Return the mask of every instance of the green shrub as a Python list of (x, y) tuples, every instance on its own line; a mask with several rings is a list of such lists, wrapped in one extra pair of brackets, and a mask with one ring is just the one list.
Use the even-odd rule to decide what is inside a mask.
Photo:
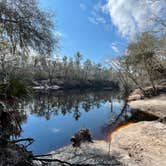
[(16, 97), (22, 99), (20, 98), (25, 98), (30, 96), (32, 92), (31, 88), (28, 86), (24, 80), (16, 76), (10, 76), (6, 83), (2, 85), (1, 84), (0, 91), (0, 92), (8, 97)]

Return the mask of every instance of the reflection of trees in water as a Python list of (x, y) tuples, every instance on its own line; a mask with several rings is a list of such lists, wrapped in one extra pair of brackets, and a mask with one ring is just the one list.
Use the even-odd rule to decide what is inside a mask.
[(26, 121), (27, 117), (26, 113), (24, 111), (20, 111), (22, 110), (19, 101), (12, 99), (14, 100), (6, 100), (5, 103), (2, 99), (0, 102), (0, 145), (3, 139), (7, 141), (11, 138), (11, 139), (15, 139), (15, 138), (19, 137), (22, 130), (20, 124), (21, 124)]
[(102, 128), (102, 131), (107, 134), (111, 133), (114, 130), (116, 130), (114, 129), (125, 122), (127, 121), (125, 120), (129, 120), (129, 118), (131, 115), (130, 109), (128, 109), (128, 107), (125, 102), (123, 106), (122, 104), (122, 108), (118, 108), (120, 109), (120, 112), (119, 113), (115, 112), (117, 111), (113, 109), (113, 108), (112, 106), (112, 111), (110, 112), (109, 121), (105, 124), (104, 125)]
[(82, 109), (87, 112), (95, 108), (100, 108), (102, 103), (111, 102), (113, 98), (117, 98), (117, 94), (114, 93), (109, 91), (86, 92), (74, 91), (76, 92), (71, 91), (65, 92), (60, 91), (55, 93), (40, 95), (42, 94), (35, 95), (35, 96), (32, 100), (28, 102), (26, 107), (30, 110), (31, 113), (36, 114), (39, 116), (43, 116), (47, 119), (49, 119), (51, 115), (56, 115), (60, 114), (65, 115), (68, 113), (72, 113), (75, 120), (77, 120), (80, 118), (81, 114), (80, 110)]
[[(31, 138), (19, 139), (16, 137), (20, 136), (21, 130), (21, 124), (27, 120), (27, 116), (29, 113), (44, 117), (47, 119), (49, 119), (51, 115), (67, 115), (65, 114), (70, 113), (72, 114), (74, 119), (77, 120), (79, 119), (81, 115), (81, 111), (79, 110), (83, 110), (86, 112), (90, 111), (90, 110), (95, 108), (99, 108), (105, 103), (110, 103), (114, 100), (113, 99), (117, 98), (117, 94), (108, 91), (88, 92), (74, 92), (70, 91), (65, 93), (63, 92), (58, 92), (50, 94), (39, 95), (35, 95), (31, 100), (20, 102), (22, 101), (16, 102), (13, 109), (12, 106), (8, 113), (7, 112), (3, 112), (3, 114), (1, 110), (0, 119), (0, 144), (5, 145), (5, 149), (6, 147), (14, 150), (14, 152), (20, 152), (17, 156), (21, 155), (30, 156), (30, 160), (34, 160), (35, 158), (32, 153), (26, 150), (26, 149), (29, 145), (33, 143), (34, 140)], [(6, 153), (4, 159), (8, 154), (9, 153)], [(114, 106), (110, 105), (110, 109)], [(20, 143), (17, 146), (16, 143)], [(15, 149), (12, 149), (14, 145)], [(26, 142), (27, 143), (22, 143), (22, 142)], [(59, 161), (57, 162), (61, 162), (63, 161)], [(13, 102), (12, 105), (13, 107)]]

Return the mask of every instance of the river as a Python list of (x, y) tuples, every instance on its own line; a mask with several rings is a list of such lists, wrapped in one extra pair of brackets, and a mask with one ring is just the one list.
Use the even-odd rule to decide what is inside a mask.
[[(87, 91), (83, 92), (79, 91), (68, 91), (66, 92), (60, 91), (54, 93), (48, 94), (38, 94), (34, 95), (31, 99), (23, 103), (20, 109), (22, 116), (22, 120), (21, 124), (22, 128), (22, 132), (20, 138), (31, 137), (36, 141), (27, 148), (35, 154), (44, 154), (64, 146), (70, 144), (70, 139), (79, 129), (84, 128), (89, 128), (94, 138), (99, 140), (107, 138), (108, 132), (110, 132), (111, 124), (113, 124), (121, 112), (123, 105), (123, 100), (121, 100), (119, 93), (115, 92), (107, 91), (96, 91), (98, 92)], [(123, 115), (119, 121), (123, 121), (124, 118), (126, 118), (127, 114)]]

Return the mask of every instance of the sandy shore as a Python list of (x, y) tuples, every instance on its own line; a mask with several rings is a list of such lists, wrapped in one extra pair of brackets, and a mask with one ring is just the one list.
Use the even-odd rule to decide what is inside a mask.
[[(59, 159), (74, 164), (82, 164), (105, 165), (110, 165), (141, 166), (166, 166), (166, 125), (157, 121), (151, 122), (140, 122), (132, 124), (120, 129), (112, 134), (111, 137), (112, 138), (110, 142), (102, 141), (94, 141), (94, 143), (86, 143), (82, 144), (80, 148), (74, 148), (70, 145), (60, 149), (56, 151), (51, 152), (51, 159)], [(61, 163), (49, 163), (49, 166), (59, 166)], [(37, 165), (40, 165), (39, 161)]]
[(139, 100), (133, 101), (128, 102), (128, 104), (131, 108), (141, 110), (141, 111), (149, 113), (156, 116), (160, 118), (162, 118), (166, 117), (166, 94), (163, 94), (159, 95), (159, 96), (148, 99)]

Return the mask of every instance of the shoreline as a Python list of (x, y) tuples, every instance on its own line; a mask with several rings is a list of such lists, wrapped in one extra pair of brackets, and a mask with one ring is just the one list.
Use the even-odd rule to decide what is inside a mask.
[[(121, 165), (130, 166), (150, 166), (148, 165), (155, 166), (162, 166), (166, 165), (166, 159), (165, 161), (166, 155), (166, 125), (157, 121), (144, 121), (136, 123), (130, 124), (124, 127), (119, 129), (111, 134), (111, 141), (95, 140), (94, 139), (94, 143), (82, 143), (79, 148), (74, 148), (70, 145), (64, 147), (50, 153), (49, 159), (56, 159), (71, 163), (72, 164), (77, 164), (84, 165), (82, 164), (105, 165), (116, 165), (123, 166)], [(51, 166), (58, 166), (62, 164), (53, 162), (48, 165)], [(41, 162), (34, 162), (37, 166), (41, 166)], [(45, 157), (46, 159), (49, 157)]]
[(111, 87), (104, 86), (99, 88), (98, 86), (94, 86), (80, 87), (66, 87), (60, 86), (54, 85), (56, 86), (46, 86), (48, 87), (42, 86), (33, 86), (32, 88), (34, 92), (39, 93), (48, 93), (52, 92), (65, 91), (63, 92), (72, 91), (89, 91), (87, 90), (96, 91), (102, 91), (100, 90), (107, 91), (118, 91), (119, 89), (118, 87), (116, 88), (109, 86)]
[(153, 115), (159, 118), (163, 118), (166, 117), (166, 94), (162, 93), (164, 94), (160, 94), (159, 96), (153, 97), (149, 99), (145, 99), (139, 100), (129, 101), (128, 104), (131, 108), (135, 110), (139, 110), (146, 113)]

